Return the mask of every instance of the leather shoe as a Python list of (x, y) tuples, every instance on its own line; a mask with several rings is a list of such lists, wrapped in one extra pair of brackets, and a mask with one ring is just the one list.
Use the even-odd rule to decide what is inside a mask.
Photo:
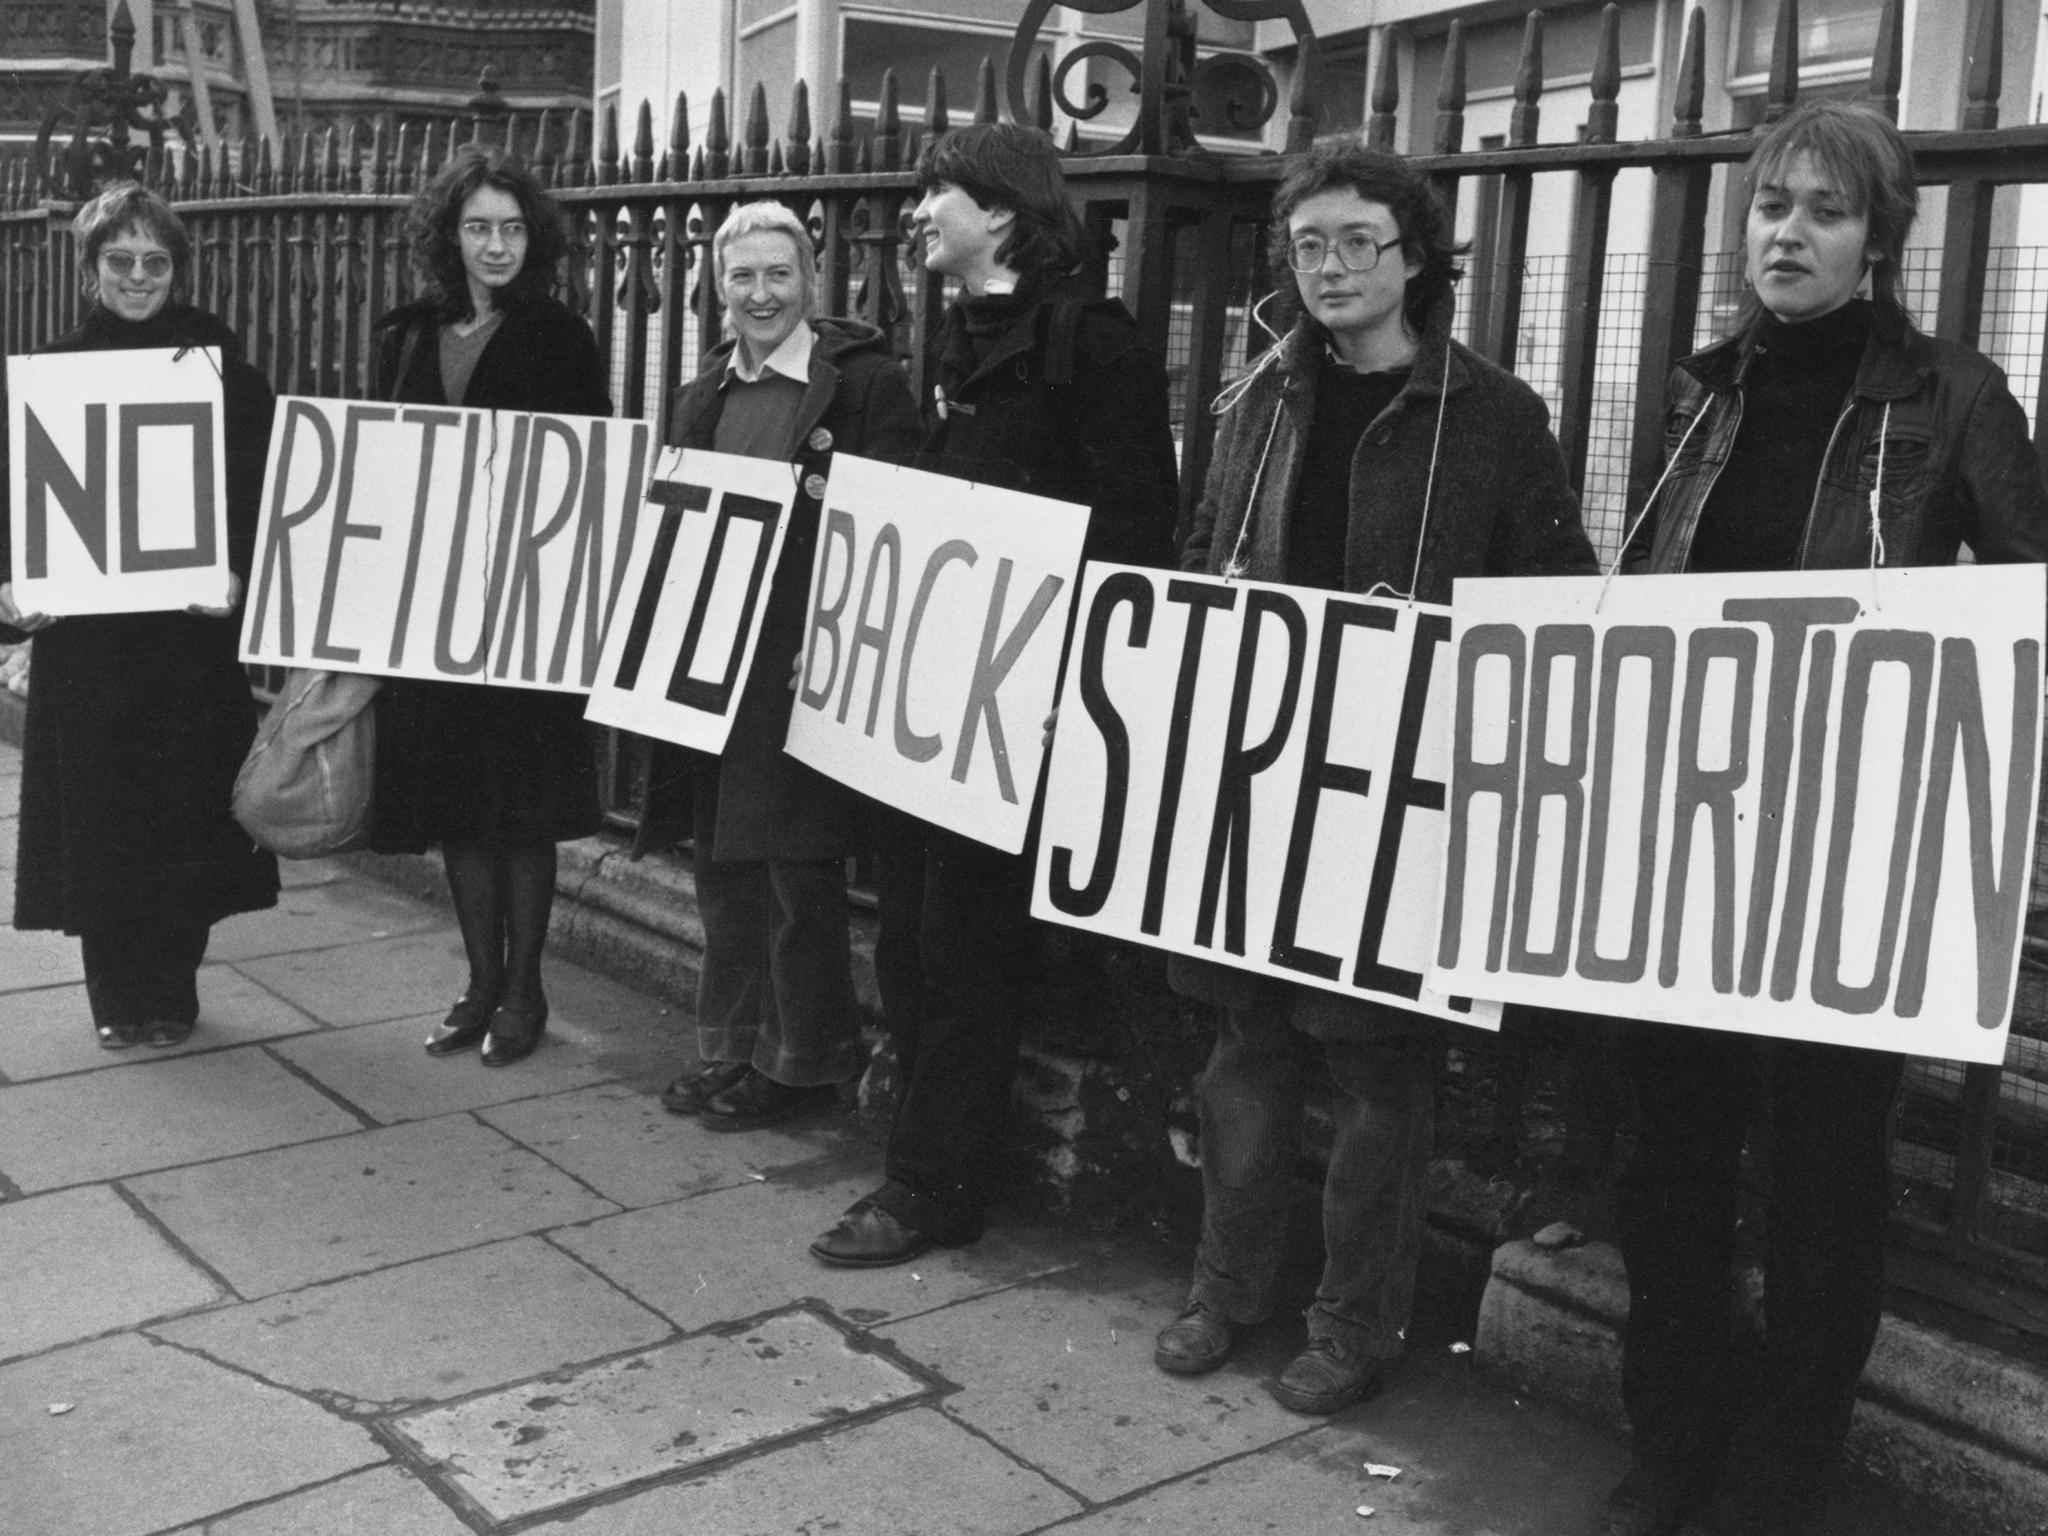
[(444, 1020), (425, 1041), (424, 1048), (429, 1055), (439, 1056), (453, 1054), (469, 1048), (482, 1040), (490, 1027), (493, 1003), (472, 993), (465, 993), (452, 1007)]
[(749, 1067), (739, 1081), (706, 1099), (699, 1114), (704, 1129), (715, 1132), (746, 1132), (779, 1124), (810, 1110), (824, 1108), (837, 1102), (837, 1090), (832, 1085), (800, 1086), (785, 1085)]
[(196, 1026), (196, 1020), (157, 1019), (145, 1022), (141, 1028), (140, 1038), (146, 1045), (156, 1048), (169, 1048), (182, 1044), (190, 1038)]
[(1195, 1301), (1160, 1331), (1155, 1340), (1154, 1363), (1164, 1371), (1179, 1375), (1198, 1375), (1214, 1370), (1226, 1360), (1235, 1342), (1235, 1328), (1231, 1319), (1206, 1302)]
[(738, 1083), (750, 1069), (745, 1062), (710, 1062), (671, 1081), (662, 1091), (659, 1099), (666, 1110), (677, 1115), (697, 1115), (713, 1096)]
[(118, 1024), (104, 1023), (95, 1025), (96, 1036), (102, 1049), (114, 1051), (127, 1049), (141, 1043), (143, 1026), (139, 1024), (125, 1022)]
[(1384, 1383), (1382, 1364), (1377, 1358), (1355, 1354), (1330, 1337), (1314, 1337), (1269, 1387), (1270, 1394), (1283, 1406), (1302, 1414), (1327, 1415), (1377, 1394)]
[(937, 1241), (930, 1235), (906, 1225), (867, 1199), (850, 1207), (837, 1224), (810, 1245), (811, 1252), (826, 1263), (842, 1267), (884, 1267), (904, 1263), (928, 1251)]
[(1677, 1536), (1689, 1518), (1707, 1504), (1712, 1485), (1705, 1477), (1655, 1462), (1636, 1460), (1623, 1480), (1609, 1495), (1603, 1511), (1603, 1536)]
[(491, 1015), (481, 1054), (484, 1065), (494, 1067), (512, 1064), (530, 1055), (540, 1042), (548, 1016), (547, 1004), (543, 1001), (537, 1009), (517, 1010), (501, 1005)]

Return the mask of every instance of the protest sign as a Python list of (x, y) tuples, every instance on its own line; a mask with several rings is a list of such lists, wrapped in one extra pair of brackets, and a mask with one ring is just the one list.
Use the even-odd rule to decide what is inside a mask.
[(838, 454), (834, 459), (812, 573), (802, 671), (785, 750), (828, 776), (908, 813), (1009, 852), (1022, 851), (1043, 752), (1041, 723), (1053, 705), (1061, 646), (1088, 519), (1086, 507)]
[(1435, 934), (1451, 674), (1442, 657), (1452, 628), (1448, 608), (1274, 585), (1091, 564), (1086, 572), (1048, 780), (1033, 904), (1034, 915), (1299, 983), (1495, 1029), (1499, 1007), (1451, 997), (1424, 985)]
[(8, 358), (11, 541), (16, 604), (25, 612), (69, 615), (226, 607), (229, 597), (221, 352), (207, 349), (58, 353)]
[(611, 627), (585, 718), (716, 754), (723, 750), (755, 653), (773, 574), (781, 551), (797, 487), (789, 463), (692, 450), (666, 449), (657, 466), (646, 499), (661, 509), (658, 526), (632, 550), (624, 585), (633, 603)]
[(1451, 742), (1445, 880), (1433, 984), (1505, 1000), (1986, 1063), (2002, 1060), (2029, 889), (2040, 750), (2044, 568), (1968, 567), (1637, 578), (1603, 584), (1597, 579), (1458, 582), (1454, 595), (1457, 701)]
[(646, 423), (568, 416), (284, 397), (278, 404), (242, 640), (244, 661), (577, 692), (593, 687), (608, 623), (619, 601), (646, 490), (651, 434)]

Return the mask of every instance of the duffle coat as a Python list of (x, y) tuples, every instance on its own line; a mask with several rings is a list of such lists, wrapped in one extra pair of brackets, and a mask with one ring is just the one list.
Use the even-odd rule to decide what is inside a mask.
[[(579, 694), (411, 679), (389, 679), (377, 696), (376, 800), (370, 846), (380, 852), (418, 852), (435, 843), (560, 841), (595, 834), (602, 825), (592, 738), (581, 718), (587, 701)], [(527, 295), (500, 300), (503, 317), (477, 360), (462, 403), (465, 408), (605, 417), (613, 411), (601, 358), (589, 326), (551, 298)], [(424, 300), (394, 310), (380, 322), (379, 397), (420, 406), (447, 404), (439, 363), (440, 313)]]
[[(853, 793), (782, 751), (794, 696), (789, 687), (791, 658), (799, 654), (825, 480), (836, 451), (893, 464), (906, 462), (918, 447), (922, 429), (905, 369), (891, 354), (882, 331), (854, 320), (813, 320), (814, 341), (807, 382), (784, 453), (792, 464), (798, 493), (769, 593), (753, 667), (742, 692), (725, 750), (716, 760), (698, 755), (694, 772), (716, 775), (716, 826), (697, 828), (698, 838), (711, 834), (710, 857), (721, 860), (815, 860), (841, 857), (850, 851), (856, 814)], [(687, 448), (711, 450), (726, 398), (725, 382), (734, 344), (729, 341), (710, 353), (698, 378), (678, 390), (671, 409), (668, 442)], [(677, 749), (656, 749), (660, 758)]]
[[(1379, 587), (1447, 605), (1458, 577), (1595, 574), (1598, 568), (1544, 403), (1526, 383), (1449, 338), (1449, 297), (1427, 317), (1408, 382), (1359, 438), (1351, 463), (1344, 590), (1362, 594)], [(1222, 575), (1236, 561), (1236, 573), (1253, 580), (1284, 581), (1304, 451), (1315, 412), (1317, 369), (1328, 335), (1318, 323), (1303, 318), (1239, 386), (1222, 416), (1202, 499), (1182, 553), (1182, 569)], [(1296, 1024), (1316, 1035), (1390, 1034), (1432, 1027), (1427, 1017), (1178, 955), (1169, 960), (1170, 983), (1184, 995), (1220, 1006), (1246, 1008), (1280, 990), (1294, 995)]]
[[(225, 619), (157, 612), (66, 617), (35, 635), (22, 779), (14, 927), (72, 932), (120, 930), (173, 915), (198, 925), (274, 905), (279, 887), (276, 862), (234, 822), (229, 808), (233, 782), (254, 735), (257, 716), (247, 675), (238, 660), (239, 615)], [(73, 352), (151, 348), (218, 347), (222, 356), (228, 563), (246, 585), (251, 563), (273, 407), (270, 385), (244, 360), (236, 333), (211, 314), (172, 300), (147, 321), (130, 322), (96, 306), (79, 327), (43, 350)], [(0, 570), (12, 570), (6, 517), (0, 517)]]

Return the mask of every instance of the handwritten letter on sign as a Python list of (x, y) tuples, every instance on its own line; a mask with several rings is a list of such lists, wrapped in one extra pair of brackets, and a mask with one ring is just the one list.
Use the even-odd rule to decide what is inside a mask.
[(244, 661), (580, 692), (594, 686), (607, 625), (617, 606), (645, 495), (651, 433), (645, 422), (285, 397), (278, 405), (242, 641)]
[(716, 754), (722, 751), (754, 658), (766, 603), (796, 491), (790, 464), (693, 450), (665, 449), (646, 498), (661, 514), (652, 537), (637, 540), (624, 585), (632, 603), (611, 629), (586, 718)]
[(65, 615), (225, 607), (229, 596), (221, 369), (218, 349), (149, 349), (8, 358), (11, 526), (16, 601), (23, 611)]
[(785, 749), (819, 771), (886, 804), (1008, 852), (1022, 851), (1043, 752), (1042, 723), (1053, 703), (1060, 651), (1087, 524), (1087, 508), (843, 455), (835, 455), (813, 568), (801, 679)]
[(1450, 610), (1272, 585), (1091, 564), (1086, 574), (1048, 780), (1033, 903), (1034, 915), (1276, 977), (1495, 1029), (1500, 1009), (1433, 992), (1423, 984), (1435, 933), (1451, 676), (1446, 657)]
[(1455, 593), (1457, 706), (1451, 751), (1446, 872), (1434, 983), (1500, 999), (1985, 1063), (2002, 1060), (2029, 889), (2040, 748), (2045, 568), (2009, 566), (1621, 579), (1602, 590), (1598, 579), (1458, 582)]

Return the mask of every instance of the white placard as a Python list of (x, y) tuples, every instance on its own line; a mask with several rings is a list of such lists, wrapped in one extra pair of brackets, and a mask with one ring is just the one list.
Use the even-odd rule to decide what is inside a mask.
[(8, 358), (11, 535), (15, 600), (21, 611), (55, 616), (225, 607), (229, 599), (223, 394), (219, 348), (56, 353)]
[(1500, 1008), (1426, 988), (1443, 842), (1443, 746), (1448, 738), (1450, 609), (1317, 590), (1092, 564), (1086, 570), (1047, 784), (1032, 910), (1036, 916), (1286, 980), (1497, 1030)]
[(1043, 752), (1041, 724), (1053, 705), (1060, 651), (1089, 516), (1085, 507), (839, 454), (834, 459), (812, 573), (801, 679), (785, 749), (823, 774), (913, 815), (1011, 853), (1022, 850)]
[(1969, 567), (1638, 578), (1457, 582), (1454, 599), (1457, 706), (1450, 751), (1445, 879), (1434, 984), (1532, 1004), (1977, 1062), (2003, 1060), (2031, 875), (2040, 749), (2044, 567)]
[(609, 621), (619, 604), (634, 539), (651, 518), (643, 513), (652, 435), (647, 423), (571, 416), (285, 397), (279, 401), (241, 642), (244, 661), (576, 692), (593, 687)]
[(787, 462), (671, 448), (663, 450), (646, 499), (661, 508), (658, 528), (636, 542), (624, 584), (633, 601), (611, 628), (585, 718), (715, 754), (723, 750), (755, 656), (766, 605), (796, 493), (794, 476)]

